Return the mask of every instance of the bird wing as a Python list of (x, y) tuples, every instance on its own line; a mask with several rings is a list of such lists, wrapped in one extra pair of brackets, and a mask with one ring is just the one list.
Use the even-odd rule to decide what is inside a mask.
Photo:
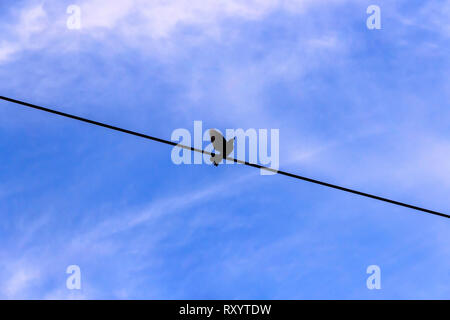
[(231, 139), (227, 142), (226, 143), (226, 153), (225, 157), (228, 157), (230, 155), (234, 148), (234, 142), (236, 138), (237, 137), (235, 137)]

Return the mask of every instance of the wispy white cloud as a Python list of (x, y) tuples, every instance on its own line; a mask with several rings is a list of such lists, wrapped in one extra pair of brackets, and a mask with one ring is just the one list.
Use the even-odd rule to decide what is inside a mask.
[(21, 261), (14, 264), (8, 264), (8, 273), (9, 277), (2, 283), (2, 287), (1, 291), (3, 296), (8, 299), (16, 299), (22, 296), (26, 291), (30, 287), (38, 281), (41, 275), (40, 270), (38, 270), (36, 265), (26, 265)]
[[(177, 43), (174, 36), (179, 30), (195, 27), (198, 37), (213, 38), (217, 39), (221, 37), (223, 22), (230, 18), (239, 21), (260, 20), (277, 9), (295, 13), (303, 13), (308, 7), (318, 5), (324, 1), (298, 0), (285, 1), (277, 0), (262, 0), (240, 1), (236, 0), (190, 1), (185, 0), (163, 1), (124, 0), (112, 5), (108, 0), (91, 0), (78, 3), (81, 9), (81, 30), (72, 33), (78, 33), (85, 37), (105, 41), (110, 37), (115, 38), (120, 37), (121, 46), (128, 45), (142, 49), (159, 50), (164, 50), (164, 54)], [(66, 20), (68, 16), (61, 5), (58, 6), (61, 12), (53, 10), (50, 16), (45, 10), (45, 6), (35, 4), (31, 2), (13, 15), (15, 19), (7, 23), (3, 30), (5, 36), (9, 36), (11, 40), (2, 42), (0, 48), (0, 62), (5, 62), (21, 51), (32, 49), (41, 49), (49, 46), (57, 47), (61, 50), (79, 49), (73, 42), (67, 40)], [(332, 3), (341, 3), (347, 0), (336, 0)], [(325, 44), (322, 40), (316, 43)]]
[(22, 10), (19, 14), (18, 21), (11, 25), (4, 27), (3, 32), (3, 37), (7, 37), (11, 40), (4, 40), (0, 42), (0, 63), (10, 60), (13, 56), (22, 50), (37, 48), (34, 37), (39, 36), (49, 25), (48, 17), (42, 5), (33, 5)]
[[(36, 238), (36, 234), (43, 231), (47, 226), (44, 222), (48, 220), (46, 216), (38, 217), (36, 221), (30, 221), (19, 229), (20, 234), (26, 235), (21, 237), (21, 241), (15, 243), (16, 251), (22, 252), (21, 256), (13, 255), (11, 251), (1, 251), (1, 258), (0, 267), (3, 271), (0, 280), (3, 284), (0, 292), (2, 297), (9, 299), (80, 299), (101, 297), (107, 295), (102, 288), (96, 287), (95, 281), (83, 280), (82, 285), (82, 291), (72, 291), (65, 288), (64, 263), (82, 255), (85, 264), (95, 257), (105, 257), (117, 255), (124, 248), (124, 244), (116, 239), (144, 225), (147, 229), (145, 239), (145, 250), (140, 250), (138, 254), (143, 255), (152, 250), (153, 246), (158, 246), (168, 233), (172, 232), (169, 224), (163, 224), (167, 227), (163, 230), (158, 227), (163, 221), (170, 220), (172, 215), (184, 212), (193, 207), (202, 207), (211, 202), (232, 197), (237, 194), (254, 174), (209, 185), (202, 189), (193, 191), (183, 195), (160, 198), (139, 208), (116, 212), (106, 219), (95, 222), (81, 222), (79, 226), (72, 228), (72, 236), (68, 235), (65, 229), (52, 234), (53, 243), (47, 244), (30, 242), (26, 239)], [(118, 298), (127, 298), (127, 286), (116, 292)], [(204, 227), (204, 223), (191, 224), (191, 235), (196, 229)], [(47, 287), (47, 283), (51, 283), (54, 279), (58, 279), (60, 283), (56, 287), (52, 285)], [(38, 296), (35, 291), (36, 287), (40, 287)], [(88, 230), (84, 229), (83, 225), (89, 225)], [(70, 242), (65, 240), (69, 236)], [(90, 220), (88, 214), (86, 220)], [(127, 250), (133, 250), (129, 246)]]

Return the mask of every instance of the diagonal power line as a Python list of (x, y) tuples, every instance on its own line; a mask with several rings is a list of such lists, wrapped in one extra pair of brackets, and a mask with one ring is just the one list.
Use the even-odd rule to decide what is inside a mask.
[[(447, 218), (450, 218), (450, 215), (420, 207), (405, 203), (367, 193), (355, 190), (306, 177), (283, 171), (277, 170), (257, 164), (252, 163), (229, 157), (225, 158), (229, 160), (252, 167), (269, 171), (293, 178), (316, 184), (346, 192), (373, 199), (419, 211)], [(25, 102), (2, 96), (0, 96), (0, 99), (13, 103), (27, 107), (43, 111), (65, 117), (102, 127), (154, 141), (182, 148), (188, 150), (205, 154), (212, 155), (212, 153), (204, 150), (188, 146), (178, 144), (174, 142), (118, 127), (66, 113)]]

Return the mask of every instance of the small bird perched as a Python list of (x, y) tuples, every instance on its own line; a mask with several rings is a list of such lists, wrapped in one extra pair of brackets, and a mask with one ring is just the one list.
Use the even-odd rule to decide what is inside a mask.
[(215, 150), (216, 151), (220, 153), (218, 154), (217, 154), (213, 152), (210, 159), (214, 166), (218, 166), (221, 161), (225, 158), (229, 156), (229, 154), (233, 151), (234, 145), (235, 137), (226, 142), (226, 140), (221, 133), (216, 130), (210, 128), (209, 132), (211, 141)]

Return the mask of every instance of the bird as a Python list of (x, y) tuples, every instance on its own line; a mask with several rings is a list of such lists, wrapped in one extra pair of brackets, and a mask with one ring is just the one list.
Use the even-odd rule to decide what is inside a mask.
[(220, 132), (214, 129), (210, 129), (209, 132), (211, 141), (216, 152), (220, 152), (217, 154), (214, 152), (211, 153), (211, 157), (210, 159), (213, 164), (217, 167), (221, 161), (225, 158), (229, 156), (233, 150), (234, 146), (235, 137), (227, 141)]

